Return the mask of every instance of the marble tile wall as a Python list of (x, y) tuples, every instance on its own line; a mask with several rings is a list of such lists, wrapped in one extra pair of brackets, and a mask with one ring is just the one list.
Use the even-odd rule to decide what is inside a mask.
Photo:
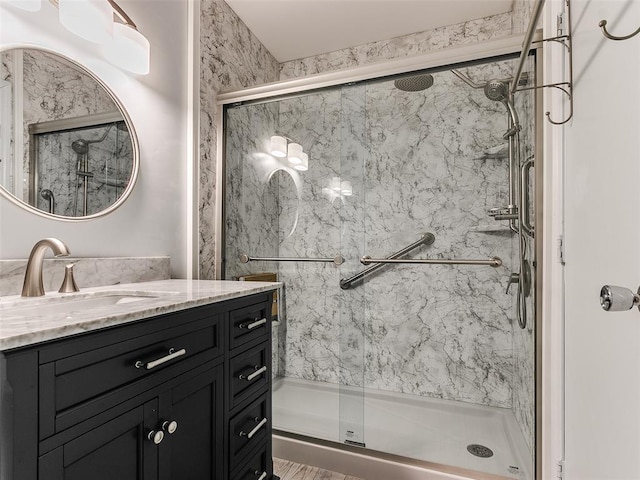
[(505, 13), (422, 32), (371, 43), (283, 63), (280, 68), (280, 79), (282, 80), (369, 64), (394, 59), (423, 54), (445, 48), (487, 40), (510, 34), (512, 30), (512, 13)]
[[(43, 280), (45, 291), (58, 291), (64, 276), (64, 265), (74, 263), (74, 277), (80, 289), (91, 287), (170, 279), (170, 257), (122, 257), (102, 258), (69, 257), (65, 258), (48, 258), (44, 259)], [(21, 293), (27, 261), (26, 259), (17, 259), (13, 260), (0, 260), (0, 296), (9, 295), (17, 295)]]
[(229, 91), (278, 80), (279, 64), (223, 0), (201, 0), (200, 5), (200, 52), (201, 58), (200, 81), (200, 161), (199, 166), (200, 182), (199, 231), (200, 279), (211, 279), (215, 278), (215, 218), (217, 133), (215, 123), (217, 93), (223, 91)]

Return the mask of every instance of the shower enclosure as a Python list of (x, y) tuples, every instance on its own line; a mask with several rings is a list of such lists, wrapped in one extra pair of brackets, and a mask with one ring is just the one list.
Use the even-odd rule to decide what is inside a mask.
[[(282, 434), (362, 448), (368, 453), (390, 455), (420, 463), (521, 479), (533, 479), (535, 438), (535, 277), (532, 221), (535, 120), (535, 57), (528, 58), (520, 91), (511, 99), (508, 89), (500, 97), (500, 83), (510, 84), (518, 58), (506, 56), (488, 61), (478, 61), (252, 101), (229, 103), (224, 108), (224, 195), (222, 277), (251, 280), (254, 274), (266, 274), (284, 283), (273, 328), (274, 429)], [(300, 162), (299, 146), (307, 158)]]

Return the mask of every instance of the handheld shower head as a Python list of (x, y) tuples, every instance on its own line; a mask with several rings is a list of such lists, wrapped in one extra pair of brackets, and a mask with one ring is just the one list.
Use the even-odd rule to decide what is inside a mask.
[(507, 139), (519, 132), (521, 128), (517, 114), (509, 95), (509, 87), (507, 83), (499, 80), (489, 80), (484, 87), (484, 94), (491, 100), (498, 101), (504, 104), (508, 110), (512, 121), (512, 125), (503, 136), (503, 138)]
[(484, 89), (485, 94), (490, 100), (503, 102), (507, 101), (508, 97), (509, 91), (508, 87), (506, 83), (499, 80), (490, 80), (485, 84)]

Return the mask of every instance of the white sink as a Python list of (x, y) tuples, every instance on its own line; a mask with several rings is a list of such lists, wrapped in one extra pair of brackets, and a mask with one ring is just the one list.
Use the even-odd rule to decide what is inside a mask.
[(124, 291), (104, 291), (87, 293), (67, 294), (58, 296), (40, 297), (32, 299), (22, 299), (9, 303), (0, 303), (0, 317), (26, 317), (63, 314), (71, 315), (89, 311), (103, 307), (116, 306), (152, 299), (164, 298), (172, 295), (177, 292)]

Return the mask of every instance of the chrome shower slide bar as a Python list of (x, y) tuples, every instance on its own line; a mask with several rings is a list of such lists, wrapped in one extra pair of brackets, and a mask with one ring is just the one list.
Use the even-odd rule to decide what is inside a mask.
[[(389, 260), (396, 259), (408, 253), (422, 245), (430, 245), (434, 243), (436, 237), (431, 233), (428, 232), (423, 234), (419, 240), (406, 247), (399, 251), (394, 253), (384, 260)], [(384, 266), (383, 264), (376, 264), (346, 279), (341, 279), (339, 286), (344, 290), (351, 288), (353, 284), (370, 274)]]
[(368, 256), (364, 256), (360, 260), (361, 263), (365, 265), (374, 264), (431, 264), (454, 265), (468, 265), (485, 266), (498, 267), (502, 265), (502, 260), (498, 257), (491, 257), (485, 260), (471, 259), (407, 259), (376, 259)]
[(309, 262), (332, 263), (336, 265), (340, 265), (344, 263), (344, 259), (340, 254), (332, 258), (317, 258), (295, 257), (253, 257), (246, 255), (241, 255), (239, 258), (242, 263), (246, 263), (256, 261), (290, 262)]

